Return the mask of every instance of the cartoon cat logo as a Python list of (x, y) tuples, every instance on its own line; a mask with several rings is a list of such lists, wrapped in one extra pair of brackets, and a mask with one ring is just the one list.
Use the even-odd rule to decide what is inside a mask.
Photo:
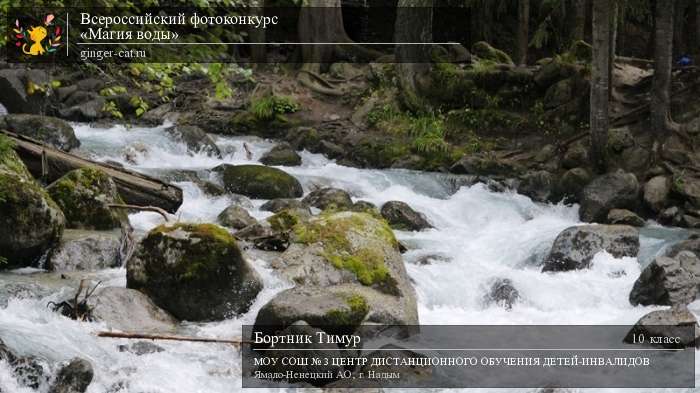
[[(57, 25), (52, 29), (52, 23), (54, 19), (54, 15), (50, 14), (43, 19), (44, 26), (33, 26), (28, 29), (24, 29), (20, 24), (19, 19), (16, 20), (14, 31), (16, 40), (15, 45), (25, 54), (31, 56), (40, 56), (49, 53), (54, 53), (62, 45), (61, 40), (62, 28)], [(46, 44), (43, 42), (48, 38)]]
[(23, 48), (24, 53), (32, 56), (43, 55), (45, 52), (44, 48), (41, 42), (48, 36), (47, 30), (42, 26), (34, 27), (28, 30), (30, 39), (33, 43), (28, 51), (27, 48), (27, 43), (24, 43)]

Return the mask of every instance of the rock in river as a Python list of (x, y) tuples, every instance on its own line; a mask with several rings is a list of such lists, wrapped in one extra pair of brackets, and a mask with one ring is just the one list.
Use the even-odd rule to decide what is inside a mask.
[(241, 229), (254, 224), (257, 222), (248, 212), (245, 208), (239, 206), (235, 204), (228, 207), (219, 214), (217, 219), (220, 224), (226, 227), (234, 229)]
[(415, 211), (406, 203), (399, 201), (389, 201), (384, 204), (381, 209), (381, 214), (388, 222), (391, 227), (398, 230), (417, 231), (425, 229), (432, 228), (432, 226), (423, 214)]
[(163, 332), (175, 331), (178, 321), (165, 311), (160, 308), (146, 295), (136, 290), (118, 287), (108, 287), (100, 290), (89, 298), (88, 303), (92, 310), (92, 317), (99, 321), (104, 323), (111, 329), (116, 329), (124, 331)]
[(56, 378), (49, 390), (49, 393), (85, 393), (91, 382), (94, 376), (94, 371), (91, 363), (86, 360), (79, 358), (74, 358), (66, 365), (59, 370)]
[(288, 279), (296, 284), (295, 288), (280, 293), (261, 309), (256, 320), (256, 325), (278, 324), (284, 326), (303, 319), (313, 326), (326, 324), (352, 326), (362, 323), (378, 323), (404, 325), (417, 324), (417, 314), (415, 292), (407, 275), (396, 239), (386, 222), (366, 213), (338, 212), (298, 221), (292, 228), (291, 245), (272, 266)]
[(0, 152), (0, 229), (0, 257), (6, 260), (7, 264), (0, 264), (0, 268), (5, 267), (22, 267), (32, 265), (37, 259), (43, 255), (61, 238), (65, 225), (65, 218), (59, 207), (46, 192), (28, 173), (26, 168), (11, 149), (6, 153)]
[(241, 194), (251, 198), (258, 199), (297, 198), (303, 196), (303, 190), (301, 185), (298, 180), (280, 169), (257, 165), (233, 165), (223, 164), (213, 169), (222, 174), (223, 182), (227, 191), (232, 193)]
[[(640, 276), (635, 283), (629, 297), (631, 305), (669, 305), (673, 306), (686, 305), (694, 301), (696, 297), (698, 284), (697, 277), (693, 273), (682, 266), (680, 258), (674, 259), (667, 257), (659, 256), (652, 261), (642, 272)], [(685, 255), (679, 255), (681, 258)]]
[(119, 194), (113, 179), (99, 169), (93, 168), (83, 168), (71, 171), (49, 186), (47, 190), (66, 216), (68, 228), (79, 229), (109, 230), (119, 227), (128, 220), (125, 210), (110, 208), (110, 204), (124, 204)]
[(283, 143), (274, 147), (263, 155), (260, 160), (261, 163), (265, 165), (276, 166), (296, 166), (301, 165), (302, 160), (298, 153), (287, 143)]
[(38, 140), (58, 149), (66, 151), (69, 151), (80, 146), (80, 142), (75, 135), (73, 128), (65, 121), (57, 118), (45, 116), (25, 114), (11, 114), (0, 118), (0, 128), (5, 128), (13, 132)]
[(353, 203), (348, 193), (341, 189), (326, 187), (328, 188), (323, 188), (313, 191), (306, 196), (302, 201), (303, 204), (323, 210), (329, 209), (342, 210), (349, 209)]
[(59, 245), (50, 252), (46, 261), (46, 268), (55, 271), (85, 271), (106, 269), (119, 266), (120, 260), (121, 232), (117, 230), (111, 231), (96, 231), (66, 230)]
[(664, 345), (660, 346), (676, 348), (697, 346), (699, 337), (700, 327), (695, 316), (685, 307), (674, 307), (670, 309), (654, 311), (644, 316), (638, 321), (625, 338), (625, 342), (630, 343), (634, 342), (634, 335), (643, 335), (647, 337), (673, 338), (675, 342), (676, 337), (680, 338), (680, 344)]
[(200, 128), (196, 126), (182, 125), (175, 126), (165, 129), (166, 132), (178, 140), (186, 144), (189, 151), (196, 153), (205, 153), (205, 154), (217, 157), (221, 157), (221, 153), (211, 136), (210, 136)]
[(582, 193), (580, 215), (582, 220), (586, 222), (603, 222), (606, 218), (609, 211), (614, 208), (633, 210), (637, 206), (639, 186), (637, 179), (634, 174), (619, 171), (603, 175), (595, 179), (584, 188)]
[(180, 319), (194, 321), (221, 320), (233, 315), (246, 312), (262, 288), (262, 283), (254, 268), (245, 261), (235, 239), (224, 229), (212, 224), (194, 224), (180, 223), (170, 226), (160, 226), (152, 230), (139, 244), (133, 256), (127, 264), (127, 287), (137, 289), (147, 294), (158, 305)]
[(627, 257), (636, 257), (639, 251), (639, 232), (635, 227), (620, 225), (584, 225), (567, 228), (557, 236), (549, 254), (545, 260), (542, 271), (565, 271), (586, 268), (597, 253), (601, 251), (606, 251), (616, 258)]

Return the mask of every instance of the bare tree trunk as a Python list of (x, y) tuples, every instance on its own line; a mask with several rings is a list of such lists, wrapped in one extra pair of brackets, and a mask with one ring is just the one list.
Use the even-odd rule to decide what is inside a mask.
[(674, 30), (673, 47), (675, 50), (675, 54), (681, 55), (682, 54), (686, 54), (687, 50), (685, 37), (685, 27), (686, 23), (685, 14), (687, 4), (686, 4), (685, 0), (677, 0), (674, 5)]
[(696, 0), (694, 5), (695, 7), (695, 30), (694, 35), (695, 39), (692, 41), (696, 43), (696, 59), (696, 61), (700, 54), (700, 47), (697, 43), (700, 43), (700, 0)]
[(301, 83), (313, 91), (324, 94), (340, 96), (344, 94), (341, 90), (333, 88), (320, 76), (322, 64), (329, 64), (340, 59), (352, 58), (370, 61), (382, 55), (380, 52), (361, 47), (350, 39), (345, 31), (342, 13), (341, 0), (303, 0), (299, 16), (298, 30), (300, 42), (311, 44), (301, 46), (301, 50), (303, 66), (298, 78)]
[(428, 83), (429, 75), (431, 69), (430, 46), (422, 45), (403, 45), (399, 43), (416, 42), (432, 42), (432, 12), (433, 0), (399, 0), (398, 4), (395, 28), (396, 55), (399, 85), (403, 102), (410, 110), (420, 110), (425, 108), (424, 102), (421, 98), (421, 87)]
[(617, 43), (618, 29), (618, 20), (619, 6), (617, 1), (613, 0), (611, 6), (612, 8), (610, 22), (611, 27), (610, 30), (609, 59), (608, 74), (609, 86), (608, 97), (611, 101), (614, 87), (614, 67), (616, 56)]
[(670, 92), (672, 80), (672, 64), (673, 48), (674, 26), (674, 13), (673, 0), (656, 0), (655, 45), (654, 57), (655, 63), (655, 70), (652, 84), (651, 105), (651, 121), (653, 130), (660, 141), (666, 138), (669, 132), (676, 129), (677, 125), (672, 121), (670, 107)]
[(573, 37), (575, 41), (580, 40), (585, 40), (586, 12), (586, 6), (587, 0), (574, 0), (575, 4), (575, 24), (574, 33)]
[[(263, 63), (267, 60), (266, 53), (266, 45), (251, 45), (251, 59), (253, 63)], [(252, 27), (249, 30), (249, 34), (251, 42), (260, 44), (265, 42), (266, 36), (265, 31), (266, 30)], [(261, 16), (264, 15), (265, 0), (258, 0), (252, 4), (254, 14)]]
[(530, 0), (519, 0), (518, 15), (519, 20), (518, 37), (517, 36), (518, 43), (518, 51), (516, 59), (520, 65), (527, 65), (527, 57), (529, 38), (529, 24), (530, 4)]
[(593, 0), (593, 38), (592, 42), (593, 52), (591, 84), (590, 111), (590, 128), (591, 141), (589, 153), (589, 157), (594, 168), (601, 173), (606, 170), (606, 151), (608, 138), (609, 118), (609, 89), (610, 37), (611, 15), (610, 3), (606, 0)]

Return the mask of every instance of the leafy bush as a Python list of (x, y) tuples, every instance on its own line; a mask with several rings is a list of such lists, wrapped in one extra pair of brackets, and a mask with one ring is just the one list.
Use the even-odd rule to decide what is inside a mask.
[(266, 121), (273, 120), (276, 116), (290, 113), (298, 112), (299, 107), (292, 97), (272, 95), (268, 95), (252, 100), (251, 102), (250, 111), (257, 120)]

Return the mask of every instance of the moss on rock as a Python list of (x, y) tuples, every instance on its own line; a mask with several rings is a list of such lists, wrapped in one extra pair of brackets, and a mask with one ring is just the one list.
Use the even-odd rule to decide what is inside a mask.
[(80, 229), (86, 229), (107, 230), (119, 227), (127, 219), (125, 211), (110, 208), (108, 204), (119, 204), (123, 202), (117, 191), (114, 181), (104, 172), (95, 168), (83, 168), (71, 171), (48, 187), (48, 192), (65, 214), (69, 228)]
[(127, 266), (127, 287), (137, 289), (149, 295), (154, 302), (180, 319), (195, 320), (206, 320), (223, 319), (232, 314), (238, 314), (246, 311), (262, 287), (261, 281), (253, 269), (245, 261), (234, 237), (225, 229), (213, 224), (178, 223), (174, 225), (162, 225), (151, 230), (139, 245), (132, 259)]
[(65, 226), (65, 217), (59, 208), (46, 192), (34, 180), (23, 175), (0, 168), (0, 227), (5, 228), (0, 233), (0, 257), (7, 261), (6, 267), (16, 267), (29, 266), (52, 246), (60, 240)]
[(236, 166), (225, 164), (214, 169), (221, 172), (226, 190), (230, 192), (247, 196), (251, 198), (260, 199), (293, 198), (297, 198), (303, 196), (303, 190), (301, 185), (297, 179), (281, 170), (260, 165), (240, 165)]
[(480, 58), (493, 61), (504, 64), (514, 65), (514, 64), (510, 56), (503, 51), (495, 48), (488, 43), (484, 41), (480, 41), (473, 44), (472, 49), (472, 53)]
[(326, 319), (329, 324), (333, 326), (357, 326), (361, 324), (369, 311), (369, 306), (365, 298), (358, 294), (349, 294), (345, 300), (347, 307), (329, 310), (326, 314)]
[(330, 263), (338, 269), (344, 269), (352, 272), (360, 283), (367, 286), (379, 285), (391, 283), (392, 279), (390, 272), (385, 263), (385, 250), (373, 242), (355, 242), (354, 238), (367, 238), (374, 239), (381, 244), (388, 245), (394, 248), (398, 248), (398, 243), (391, 229), (385, 221), (378, 219), (367, 213), (357, 213), (343, 212), (341, 213), (327, 213), (309, 221), (295, 225), (293, 229), (293, 241), (305, 244), (321, 243), (323, 250), (322, 256)]

